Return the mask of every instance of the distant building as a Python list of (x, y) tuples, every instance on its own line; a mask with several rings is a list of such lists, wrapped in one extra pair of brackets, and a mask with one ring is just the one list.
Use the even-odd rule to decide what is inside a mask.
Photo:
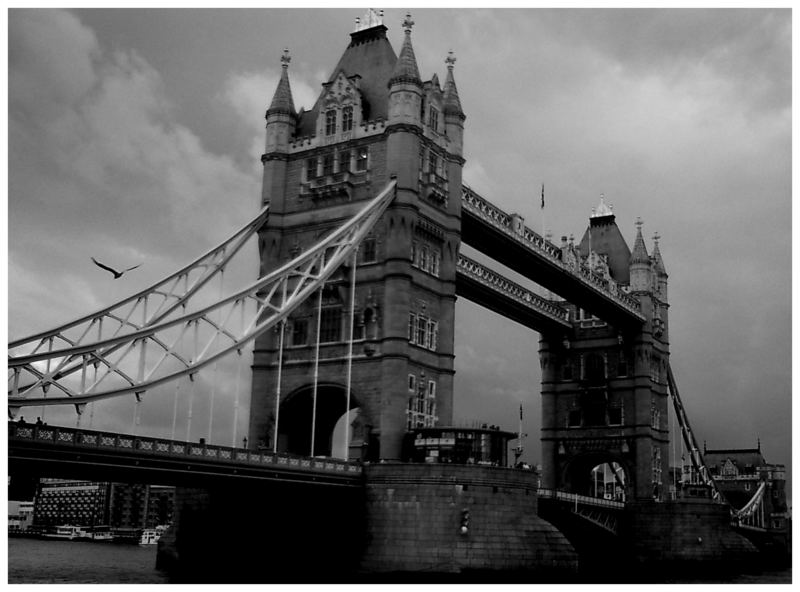
[(33, 519), (34, 503), (31, 501), (9, 501), (8, 510), (8, 529), (9, 533), (24, 532), (28, 530), (33, 524)]
[(757, 449), (722, 449), (716, 450), (704, 449), (705, 462), (720, 491), (731, 505), (738, 509), (742, 509), (753, 496), (762, 482), (766, 482), (765, 503), (765, 512), (769, 517), (768, 527), (772, 529), (784, 529), (788, 511), (785, 487), (785, 465), (768, 463), (763, 455), (759, 444)]
[(153, 528), (160, 524), (166, 524), (172, 521), (174, 498), (174, 488), (170, 487), (140, 484), (132, 484), (44, 479), (40, 483), (34, 503), (34, 524), (44, 527), (62, 524), (71, 524), (81, 526), (106, 525), (116, 528), (136, 529)]

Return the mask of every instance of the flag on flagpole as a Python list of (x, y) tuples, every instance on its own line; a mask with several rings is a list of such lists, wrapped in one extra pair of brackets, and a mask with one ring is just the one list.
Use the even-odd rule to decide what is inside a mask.
[(545, 205), (544, 186), (544, 184), (542, 184), (541, 199), (541, 209), (544, 209)]
[(520, 404), (520, 420), (523, 420), (523, 407), (521, 403)]

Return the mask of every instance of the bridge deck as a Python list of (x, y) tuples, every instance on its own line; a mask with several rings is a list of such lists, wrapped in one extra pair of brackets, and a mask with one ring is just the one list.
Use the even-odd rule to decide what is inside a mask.
[(128, 481), (134, 477), (165, 484), (181, 484), (191, 481), (230, 477), (275, 481), (287, 481), (336, 485), (360, 486), (362, 469), (358, 463), (328, 458), (311, 458), (279, 453), (106, 432), (52, 426), (40, 426), (16, 422), (8, 422), (8, 456), (10, 473), (14, 470), (81, 475), (97, 480), (99, 475), (127, 475)]
[(571, 329), (567, 311), (562, 307), (543, 298), (485, 266), (463, 255), (459, 255), (457, 264), (456, 289), (458, 294), (478, 304), (496, 312), (525, 326), (543, 333), (560, 332)]

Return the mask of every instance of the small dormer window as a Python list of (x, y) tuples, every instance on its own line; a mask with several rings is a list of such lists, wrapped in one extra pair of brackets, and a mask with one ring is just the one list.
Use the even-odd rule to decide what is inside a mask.
[(431, 106), (429, 110), (429, 126), (433, 132), (438, 132), (439, 112), (437, 108)]
[(351, 131), (353, 127), (353, 106), (345, 106), (342, 111), (342, 131), (345, 132)]
[(336, 122), (337, 114), (336, 110), (328, 110), (325, 115), (325, 134), (329, 136), (336, 133)]

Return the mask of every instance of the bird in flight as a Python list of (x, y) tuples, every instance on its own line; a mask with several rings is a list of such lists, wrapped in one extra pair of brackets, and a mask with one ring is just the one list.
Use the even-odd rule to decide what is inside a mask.
[(116, 270), (98, 261), (93, 257), (91, 257), (92, 261), (101, 268), (110, 272), (114, 275), (114, 279), (117, 279), (123, 275), (123, 274), (140, 266), (141, 264), (119, 271)]

